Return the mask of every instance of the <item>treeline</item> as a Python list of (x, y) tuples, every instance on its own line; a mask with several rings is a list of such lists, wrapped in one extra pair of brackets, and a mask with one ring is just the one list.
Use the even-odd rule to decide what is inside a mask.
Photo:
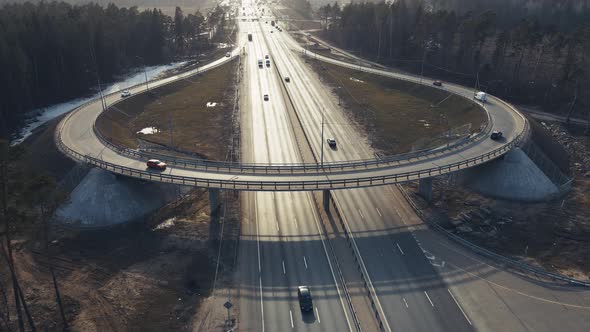
[[(517, 102), (540, 104), (553, 111), (558, 107), (570, 115), (575, 112), (589, 114), (590, 94), (584, 94), (590, 83), (589, 69), (590, 65), (590, 13), (582, 8), (572, 8), (570, 13), (563, 13), (551, 21), (553, 7), (549, 6), (538, 6), (534, 16), (524, 16), (521, 12), (499, 14), (482, 4), (478, 11), (470, 11), (459, 14), (452, 10), (438, 10), (424, 2), (409, 0), (397, 0), (389, 3), (351, 3), (341, 7), (336, 3), (323, 6), (318, 11), (323, 23), (322, 36), (336, 44), (383, 63), (419, 73), (423, 69), (428, 75), (473, 85), (479, 76), (480, 89), (511, 99)], [(581, 22), (574, 27), (560, 17), (571, 15)], [(547, 17), (542, 23), (537, 17)]]
[(216, 8), (212, 19), (208, 20), (199, 12), (185, 16), (179, 8), (174, 19), (156, 9), (139, 12), (136, 7), (120, 8), (111, 4), (104, 8), (95, 4), (71, 5), (64, 2), (41, 2), (36, 4), (29, 3), (8, 5), (0, 8), (0, 87), (2, 94), (0, 101), (0, 137), (6, 137), (21, 125), (26, 112), (31, 110), (86, 94), (96, 88), (99, 80), (103, 84), (135, 67), (166, 63), (178, 56), (190, 54), (193, 49), (201, 47), (207, 40), (200, 42), (199, 34), (221, 20), (223, 9)]

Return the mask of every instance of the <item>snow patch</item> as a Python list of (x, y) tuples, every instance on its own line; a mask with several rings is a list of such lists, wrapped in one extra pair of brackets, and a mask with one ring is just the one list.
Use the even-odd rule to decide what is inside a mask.
[(351, 77), (350, 76), (350, 80), (358, 83), (365, 83), (365, 81), (362, 81), (362, 80)]
[(137, 132), (137, 134), (142, 134), (147, 135), (154, 134), (160, 132), (156, 127), (146, 127)]
[[(75, 99), (65, 102), (34, 110), (30, 112), (32, 119), (20, 131), (20, 137), (11, 141), (9, 145), (13, 146), (22, 143), (25, 139), (31, 135), (33, 131), (45, 123), (74, 109), (87, 102), (91, 101), (100, 97), (98, 90), (93, 96)], [(146, 67), (145, 71), (139, 70), (123, 79), (119, 81), (103, 87), (103, 94), (108, 94), (123, 90), (135, 85), (140, 84), (145, 82), (145, 75), (147, 74), (148, 80), (152, 80), (166, 71), (177, 68), (185, 64), (187, 62), (178, 62), (170, 64), (158, 66)]]
[(216, 102), (207, 102), (206, 107), (209, 108), (215, 107), (217, 104)]

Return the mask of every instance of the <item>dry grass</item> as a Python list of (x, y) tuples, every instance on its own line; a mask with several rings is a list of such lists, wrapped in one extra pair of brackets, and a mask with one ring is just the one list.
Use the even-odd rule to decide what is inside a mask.
[[(135, 95), (115, 105), (97, 120), (97, 128), (111, 141), (132, 148), (137, 148), (141, 140), (204, 156), (205, 158), (220, 160), (225, 158), (230, 137), (227, 128), (231, 128), (231, 119), (233, 107), (235, 80), (235, 74), (238, 64), (236, 59), (230, 63), (208, 71), (203, 74), (155, 89), (152, 95), (146, 94)], [(137, 132), (146, 127), (155, 127), (160, 131), (152, 135), (145, 135)], [(216, 107), (206, 107), (208, 101), (217, 103)]]
[(388, 155), (402, 153), (444, 144), (448, 141), (446, 137), (450, 128), (452, 136), (478, 132), (485, 119), (485, 114), (479, 106), (467, 100), (438, 89), (420, 86), (416, 84), (326, 64), (314, 63), (313, 65), (331, 87), (336, 87), (335, 91), (341, 98), (355, 120), (372, 133), (370, 137), (374, 148)]

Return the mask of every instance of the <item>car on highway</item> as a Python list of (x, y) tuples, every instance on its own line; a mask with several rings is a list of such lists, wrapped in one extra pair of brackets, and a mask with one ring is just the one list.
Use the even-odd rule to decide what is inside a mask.
[(231, 57), (231, 53), (230, 52), (226, 52), (226, 57)]
[(303, 311), (309, 312), (313, 310), (313, 302), (310, 289), (309, 286), (298, 286), (298, 298), (300, 306), (300, 309)]
[(263, 68), (263, 61), (264, 60), (260, 59), (259, 58), (258, 63), (259, 68)]
[(285, 77), (285, 82), (289, 83), (290, 81), (290, 77)]
[(332, 148), (336, 148), (336, 146), (337, 144), (335, 139), (333, 138), (327, 138), (327, 144)]
[(270, 67), (270, 61), (268, 58), (266, 61), (266, 66), (269, 67)]
[(167, 165), (167, 164), (157, 159), (149, 159), (147, 163), (147, 167), (151, 169), (161, 170), (162, 171), (166, 169)]
[(124, 90), (123, 92), (122, 90), (121, 97), (129, 97), (131, 94), (129, 90)]
[(265, 55), (265, 59), (269, 59), (269, 55)]
[(440, 86), (438, 87), (442, 86), (442, 82), (438, 80), (434, 81), (433, 84), (435, 86)]
[(269, 99), (269, 95), (268, 94), (264, 94), (263, 99), (265, 100), (263, 101), (268, 101)]
[(270, 33), (273, 33), (275, 31), (271, 30), (270, 29)]
[(503, 133), (500, 131), (495, 130), (491, 133), (490, 138), (493, 140), (499, 140), (503, 137)]

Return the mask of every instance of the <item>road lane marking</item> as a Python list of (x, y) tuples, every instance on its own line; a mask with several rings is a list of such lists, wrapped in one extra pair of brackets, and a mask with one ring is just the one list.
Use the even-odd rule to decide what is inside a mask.
[(430, 303), (433, 308), (434, 306), (434, 305), (426, 291), (424, 291), (424, 293)]
[[(352, 332), (353, 330), (350, 321), (349, 315), (343, 300), (340, 288), (334, 272), (334, 269), (327, 250), (323, 234), (324, 234), (320, 228), (318, 217), (316, 208), (314, 209), (313, 218), (315, 222), (316, 228), (318, 232), (325, 255), (336, 289), (344, 315), (349, 331)], [(311, 206), (315, 206), (313, 201), (311, 195), (306, 195), (306, 196)]]
[(448, 291), (448, 292), (456, 304), (459, 308), (465, 318), (469, 324), (469, 325), (473, 325), (472, 324), (468, 317), (461, 306), (456, 299), (450, 290), (451, 289), (447, 289)]
[(298, 227), (297, 218), (294, 218), (295, 228), (298, 229)]
[(261, 314), (262, 331), (264, 332), (265, 328), (264, 323), (264, 316), (263, 299), (262, 284), (261, 275), (259, 278), (260, 296)]
[(283, 273), (286, 274), (286, 272), (284, 260), (282, 262)]
[(307, 263), (306, 258), (307, 257), (303, 256), (304, 263), (305, 265), (306, 270), (308, 267)]
[(321, 323), (320, 317), (317, 305), (315, 308), (316, 310), (316, 314), (318, 322), (319, 323)]
[(358, 211), (362, 219), (364, 219), (364, 217), (360, 209), (358, 209)]
[(294, 328), (294, 324), (293, 319), (292, 312), (293, 311), (289, 310), (290, 317), (291, 327)]
[(408, 304), (404, 296), (403, 298), (402, 298), (404, 303), (406, 307), (407, 308), (408, 308)]
[(380, 217), (382, 217), (382, 213), (380, 212), (379, 208), (376, 208), (376, 210)]
[(403, 251), (397, 242), (396, 245), (398, 249), (402, 255), (405, 255)]
[(276, 222), (276, 227), (278, 233), (279, 231), (279, 224), (277, 220)]

